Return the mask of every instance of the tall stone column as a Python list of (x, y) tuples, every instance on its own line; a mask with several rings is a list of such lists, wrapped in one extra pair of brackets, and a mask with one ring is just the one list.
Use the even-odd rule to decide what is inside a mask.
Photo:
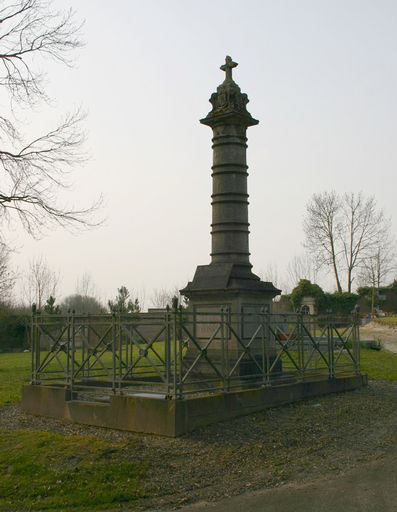
[(246, 132), (248, 127), (259, 124), (247, 110), (248, 97), (233, 80), (232, 69), (238, 65), (228, 56), (221, 68), (226, 74), (225, 79), (209, 99), (213, 109), (199, 122), (212, 128), (213, 134), (212, 197), (211, 264), (198, 266), (193, 280), (180, 292), (190, 299), (192, 307), (199, 304), (228, 304), (234, 312), (241, 312), (244, 304), (265, 304), (270, 306), (273, 297), (281, 292), (270, 283), (261, 281), (251, 270), (249, 246), (248, 197), (247, 183), (248, 169), (246, 156), (247, 146)]
[[(247, 172), (247, 128), (259, 124), (246, 109), (248, 98), (233, 80), (232, 69), (238, 65), (227, 56), (225, 63), (221, 68), (227, 75), (210, 99), (212, 109), (201, 123), (212, 128), (213, 134), (212, 196), (211, 255), (211, 264), (198, 266), (193, 279), (181, 292), (189, 299), (190, 320), (194, 331), (196, 343), (202, 344), (206, 353), (211, 352), (211, 361), (218, 361), (223, 372), (226, 351), (230, 365), (237, 364), (239, 375), (249, 375), (258, 373), (258, 366), (253, 359), (260, 361), (259, 365), (263, 367), (263, 331), (257, 325), (263, 325), (263, 311), (271, 311), (272, 299), (281, 292), (269, 282), (264, 282), (252, 272), (249, 249), (249, 238)], [(275, 353), (271, 338), (267, 334), (266, 349), (271, 361)], [(197, 352), (192, 345), (185, 361), (197, 361)], [(228, 322), (221, 336), (216, 326), (225, 325), (225, 314)], [(249, 343), (250, 355), (244, 351), (244, 343)], [(227, 335), (227, 349), (222, 342)]]
[(248, 220), (247, 163), (246, 157), (247, 143), (246, 131), (247, 127), (259, 123), (245, 110), (248, 99), (246, 95), (241, 93), (240, 89), (232, 79), (232, 68), (238, 65), (227, 56), (225, 65), (220, 68), (226, 71), (225, 81), (210, 98), (214, 109), (200, 122), (211, 127), (213, 131), (213, 157), (212, 176), (213, 180), (212, 207), (212, 242), (211, 263), (233, 263), (244, 274), (249, 274), (251, 266), (249, 259), (249, 224)]

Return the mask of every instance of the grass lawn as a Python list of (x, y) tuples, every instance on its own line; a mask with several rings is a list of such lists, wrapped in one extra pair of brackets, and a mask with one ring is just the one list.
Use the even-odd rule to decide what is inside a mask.
[[(54, 510), (59, 511), (112, 510), (120, 503), (127, 503), (132, 509), (135, 501), (145, 496), (145, 485), (143, 481), (147, 470), (141, 464), (123, 460), (123, 445), (100, 440), (89, 436), (65, 436), (51, 433), (22, 431), (18, 432), (0, 431), (0, 511), (19, 511), (23, 510), (40, 511)], [(21, 397), (21, 386), (30, 381), (30, 353), (0, 353), (0, 406), (18, 402)]]
[(137, 499), (145, 496), (145, 488), (144, 479), (146, 471), (142, 464), (132, 461), (124, 461), (122, 455), (123, 445), (112, 443), (87, 436), (63, 436), (55, 433), (18, 431), (16, 432), (2, 432), (0, 438), (0, 510), (9, 512), (25, 510), (34, 511), (56, 510), (60, 511), (73, 510), (73, 511), (114, 509), (117, 504), (126, 503), (131, 507)]
[[(22, 385), (30, 381), (31, 353), (0, 353), (0, 406), (18, 402), (21, 398), (21, 389)], [(148, 362), (144, 357), (140, 356), (139, 347), (135, 346), (133, 350), (133, 354), (134, 360), (140, 359), (138, 364), (135, 370), (135, 374), (143, 374), (148, 377), (157, 375)], [(164, 342), (157, 342), (153, 345), (155, 352), (150, 352), (150, 359), (153, 364), (158, 366), (160, 372), (163, 367), (163, 364), (156, 354), (164, 360)], [(97, 376), (105, 374), (101, 365), (92, 358), (91, 372), (92, 376)], [(108, 368), (109, 374), (111, 374), (112, 362), (112, 356), (111, 352), (105, 352), (101, 357), (102, 363)], [(61, 367), (55, 358), (46, 368), (46, 372), (60, 371)], [(81, 364), (83, 355), (81, 350), (76, 350), (76, 361)], [(61, 352), (57, 356), (62, 362), (65, 367), (67, 358), (65, 353)], [(42, 361), (45, 357), (47, 352), (42, 352)], [(183, 354), (186, 353), (187, 348), (183, 348)], [(169, 355), (173, 358), (173, 349)]]
[(31, 357), (30, 353), (0, 353), (0, 406), (17, 402), (21, 399), (21, 388), (23, 384), (29, 382), (30, 376)]
[(369, 379), (374, 380), (397, 381), (397, 355), (384, 350), (379, 351), (367, 349), (361, 349), (361, 368), (363, 372), (368, 374)]
[(389, 317), (383, 317), (377, 318), (376, 317), (375, 322), (385, 326), (392, 327), (397, 327), (397, 316), (391, 316)]

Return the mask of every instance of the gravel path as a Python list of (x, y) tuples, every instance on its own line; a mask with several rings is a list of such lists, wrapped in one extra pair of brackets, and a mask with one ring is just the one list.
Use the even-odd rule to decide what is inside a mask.
[(392, 327), (384, 326), (376, 322), (371, 322), (360, 328), (360, 336), (362, 340), (379, 340), (382, 342), (383, 348), (393, 353), (397, 353), (397, 329)]
[(181, 512), (290, 512), (395, 512), (397, 497), (397, 451), (382, 459), (363, 464), (352, 470), (342, 474), (325, 478), (318, 478), (313, 481), (301, 484), (291, 484), (276, 488), (258, 491), (222, 500), (216, 503), (203, 502), (182, 508)]
[(80, 426), (55, 420), (25, 415), (18, 406), (7, 406), (0, 409), (0, 429), (15, 429), (56, 432), (66, 435), (91, 435), (122, 444), (121, 458), (140, 461), (149, 467), (149, 477), (147, 481), (148, 494), (153, 497), (140, 503), (140, 510), (166, 510), (180, 507), (189, 503), (205, 500), (212, 501), (258, 489), (272, 488), (336, 475), (365, 463), (383, 458), (394, 444), (397, 437), (397, 383), (371, 382), (367, 388), (342, 394), (333, 395), (276, 408), (235, 420), (210, 426), (178, 439), (172, 439), (108, 430), (101, 428)]

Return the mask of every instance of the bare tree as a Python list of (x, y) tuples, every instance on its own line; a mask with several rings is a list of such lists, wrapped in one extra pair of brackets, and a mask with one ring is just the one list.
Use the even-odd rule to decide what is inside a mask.
[(339, 268), (340, 250), (338, 246), (340, 227), (340, 219), (341, 203), (340, 199), (334, 191), (314, 194), (306, 207), (306, 213), (303, 225), (305, 236), (305, 246), (312, 255), (315, 260), (317, 269), (325, 267), (332, 270), (335, 280), (338, 292), (342, 291)]
[(382, 240), (388, 240), (390, 229), (390, 221), (385, 218), (383, 211), (378, 209), (374, 197), (364, 197), (362, 193), (352, 193), (339, 196), (334, 192), (324, 192), (320, 194), (314, 194), (306, 209), (306, 215), (304, 221), (305, 245), (315, 259), (318, 268), (325, 267), (333, 271), (338, 292), (342, 292), (341, 275), (346, 277), (346, 290), (351, 293), (356, 273), (366, 265), (369, 259), (373, 258)]
[(287, 266), (287, 274), (289, 283), (289, 287), (292, 289), (298, 284), (300, 280), (304, 279), (310, 281), (314, 284), (317, 280), (317, 270), (313, 260), (308, 254), (302, 254), (297, 256), (295, 255), (289, 262)]
[(163, 309), (172, 304), (172, 300), (175, 295), (175, 291), (176, 291), (177, 295), (175, 296), (179, 297), (179, 290), (174, 290), (164, 288), (154, 289), (151, 298), (152, 307), (156, 308)]
[(173, 300), (174, 298), (178, 299), (178, 304), (186, 308), (188, 305), (188, 300), (185, 296), (181, 295), (179, 290), (182, 288), (175, 285), (173, 288), (168, 289), (166, 288), (154, 289), (151, 298), (151, 303), (154, 308), (164, 309), (168, 306), (172, 307)]
[(4, 244), (0, 242), (0, 302), (3, 303), (5, 302), (10, 303), (11, 293), (16, 281), (16, 276), (14, 272), (10, 269), (10, 249)]
[(26, 277), (24, 289), (25, 289), (25, 293), (30, 305), (35, 304), (40, 310), (45, 302), (50, 296), (55, 297), (60, 278), (58, 273), (51, 270), (44, 258), (42, 256), (30, 261), (28, 273)]
[(365, 286), (371, 288), (371, 313), (373, 317), (375, 313), (375, 301), (376, 293), (385, 282), (387, 278), (391, 273), (396, 271), (396, 267), (395, 254), (393, 248), (379, 247), (378, 248), (373, 255), (365, 260), (360, 270), (359, 277), (359, 282), (361, 286)]
[(83, 313), (87, 314), (101, 314), (106, 313), (106, 309), (102, 303), (95, 297), (88, 295), (83, 295), (76, 293), (66, 297), (62, 300), (61, 307), (63, 314), (69, 310), (79, 314)]
[(384, 286), (393, 278), (397, 271), (397, 263), (396, 244), (387, 227), (388, 223), (386, 223), (386, 231), (380, 236), (374, 249), (367, 258), (366, 257), (363, 261), (358, 275), (360, 286), (368, 287), (372, 289), (372, 313), (374, 313), (375, 301), (375, 292), (382, 286)]
[(76, 286), (76, 294), (85, 297), (92, 297), (97, 298), (97, 291), (92, 277), (89, 273), (85, 272), (78, 280)]
[(146, 289), (147, 288), (143, 287), (135, 292), (138, 299), (140, 307), (141, 312), (145, 311), (146, 305), (146, 298), (147, 300), (146, 293)]
[(270, 263), (266, 265), (265, 269), (262, 273), (261, 271), (261, 276), (260, 276), (264, 281), (271, 282), (277, 287), (279, 278), (277, 264), (271, 263)]
[(18, 218), (26, 230), (34, 236), (41, 234), (48, 227), (58, 225), (65, 227), (87, 227), (97, 225), (94, 215), (100, 205), (101, 199), (87, 208), (60, 205), (57, 197), (60, 189), (69, 188), (68, 175), (75, 165), (82, 163), (84, 156), (81, 149), (85, 137), (80, 127), (83, 114), (79, 111), (69, 114), (54, 128), (28, 141), (19, 130), (15, 105), (24, 104), (32, 107), (40, 101), (48, 99), (44, 87), (45, 74), (41, 72), (39, 65), (42, 60), (51, 59), (68, 66), (73, 64), (71, 53), (82, 45), (80, 38), (80, 24), (75, 23), (73, 10), (62, 12), (54, 10), (51, 1), (41, 0), (12, 0), (0, 3), (0, 87), (9, 95), (11, 108), (9, 117), (0, 115), (0, 219), (11, 221)]
[(379, 242), (388, 238), (388, 234), (390, 227), (390, 222), (386, 219), (382, 210), (377, 210), (375, 198), (372, 196), (368, 198), (364, 198), (361, 192), (357, 194), (352, 193), (344, 195), (341, 203), (342, 220), (339, 233), (340, 242), (347, 276), (347, 291), (351, 292), (354, 279), (354, 271), (368, 264), (371, 260), (376, 261), (377, 257), (377, 252), (380, 247)]

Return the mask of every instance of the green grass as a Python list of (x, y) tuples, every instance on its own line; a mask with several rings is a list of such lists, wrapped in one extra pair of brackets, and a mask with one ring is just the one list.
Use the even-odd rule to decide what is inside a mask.
[(397, 354), (394, 354), (387, 351), (380, 351), (364, 349), (361, 349), (361, 368), (363, 372), (368, 374), (369, 379), (374, 380), (397, 381)]
[(17, 431), (18, 432), (2, 432), (0, 438), (0, 510), (8, 512), (26, 510), (34, 511), (101, 510), (110, 510), (122, 503), (132, 506), (136, 500), (145, 496), (145, 483), (146, 469), (141, 463), (123, 460), (123, 444), (112, 443), (87, 436), (64, 436), (53, 433)]
[(376, 317), (375, 322), (381, 324), (379, 325), (384, 325), (390, 327), (397, 327), (397, 316), (389, 316), (391, 317), (387, 317), (377, 318)]
[[(29, 382), (30, 378), (30, 353), (0, 353), (0, 406), (18, 402), (21, 398), (21, 389), (23, 384)], [(367, 373), (370, 379), (381, 380), (397, 381), (397, 355), (386, 351), (378, 351), (361, 349), (361, 365), (363, 372)], [(141, 371), (144, 371), (147, 361), (143, 359)], [(111, 360), (110, 354), (106, 354), (105, 361), (107, 359)]]
[[(0, 353), (0, 406), (18, 402), (21, 398), (21, 391), (22, 385), (30, 381), (31, 353)], [(91, 372), (91, 377), (108, 377), (112, 375), (112, 353), (108, 351), (103, 353), (100, 359), (107, 369), (108, 373), (104, 370), (100, 364), (96, 361), (94, 356), (91, 356), (92, 365)], [(137, 366), (134, 370), (135, 375), (139, 374), (146, 377), (154, 377), (158, 375), (156, 371), (151, 367), (149, 361), (144, 357), (140, 355), (140, 346), (134, 346), (133, 351), (133, 357), (135, 361), (140, 358)], [(150, 359), (159, 372), (164, 372), (164, 365), (161, 361), (164, 357), (164, 342), (156, 342), (153, 346), (159, 357), (152, 350), (149, 355)], [(56, 372), (60, 372), (61, 366), (54, 357), (45, 370), (48, 377), (54, 377)], [(64, 352), (59, 352), (58, 357), (65, 368), (67, 363), (67, 357)], [(82, 362), (83, 355), (81, 350), (76, 350), (76, 360), (79, 364)], [(42, 352), (41, 357), (42, 362), (48, 353)], [(186, 346), (183, 350), (184, 355), (187, 350)], [(173, 349), (169, 357), (173, 358)]]
[(21, 399), (21, 389), (23, 384), (29, 382), (30, 376), (31, 357), (30, 353), (0, 353), (0, 406), (17, 402)]

